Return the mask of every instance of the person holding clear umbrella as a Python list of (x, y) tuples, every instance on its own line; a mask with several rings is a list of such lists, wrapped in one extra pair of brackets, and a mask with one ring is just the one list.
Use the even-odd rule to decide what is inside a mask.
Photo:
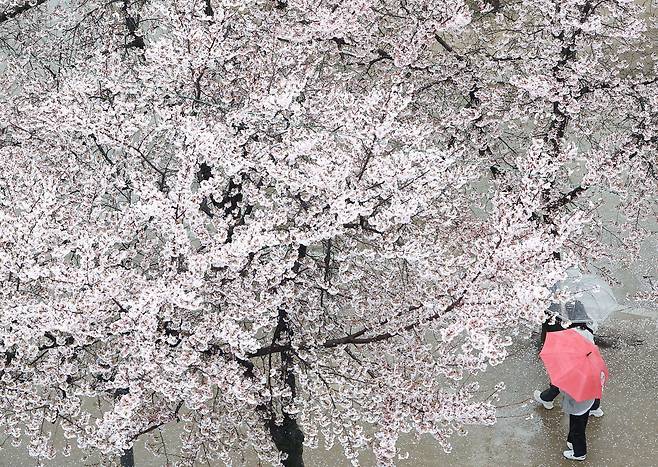
[[(542, 331), (542, 345), (544, 341), (546, 332), (558, 331), (567, 328), (572, 328), (588, 340), (594, 343), (594, 334), (600, 325), (618, 305), (613, 292), (606, 282), (593, 275), (584, 275), (576, 268), (567, 270), (567, 278), (554, 286), (553, 291), (565, 297), (566, 301), (562, 303), (552, 303), (549, 308), (551, 316), (544, 324)], [(534, 399), (549, 410), (553, 408), (555, 399), (560, 393), (560, 389), (551, 383), (548, 388), (543, 391), (535, 390)], [(603, 417), (603, 411), (600, 407), (600, 400), (596, 399), (590, 409), (589, 414), (596, 417)]]

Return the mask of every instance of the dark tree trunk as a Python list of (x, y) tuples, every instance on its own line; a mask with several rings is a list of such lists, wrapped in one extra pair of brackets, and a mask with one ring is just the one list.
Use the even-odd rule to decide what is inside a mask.
[[(268, 422), (268, 427), (273, 441), (280, 453), (287, 455), (282, 464), (286, 467), (304, 467), (303, 456), (303, 446), (304, 436), (295, 419), (288, 414), (283, 409), (283, 421), (281, 425), (277, 425), (274, 421), (274, 411), (270, 410), (271, 417)], [(284, 377), (284, 383), (291, 389), (291, 399), (294, 400), (296, 396), (296, 379), (293, 370), (294, 364), (292, 352), (282, 351), (280, 356), (281, 371)], [(293, 332), (289, 325), (287, 311), (283, 308), (279, 310), (278, 322), (274, 332), (274, 342), (279, 342), (282, 338), (290, 344)], [(301, 266), (301, 261), (307, 253), (306, 246), (300, 246), (297, 260), (292, 268), (293, 272), (298, 273)]]
[[(120, 457), (120, 463), (121, 467), (135, 467), (134, 456), (134, 451), (132, 446), (128, 449), (123, 451), (122, 455)], [(125, 388), (119, 388), (115, 390), (114, 396), (115, 400), (124, 395), (129, 394), (129, 389)]]
[(288, 456), (283, 462), (284, 467), (304, 467), (303, 454), (303, 447), (304, 435), (298, 426), (297, 421), (287, 415), (284, 415), (283, 425), (276, 425), (272, 419), (269, 424), (269, 430), (273, 440), (278, 450), (282, 453)]
[(134, 451), (132, 447), (127, 450), (124, 451), (120, 458), (120, 463), (121, 467), (135, 467), (134, 456)]

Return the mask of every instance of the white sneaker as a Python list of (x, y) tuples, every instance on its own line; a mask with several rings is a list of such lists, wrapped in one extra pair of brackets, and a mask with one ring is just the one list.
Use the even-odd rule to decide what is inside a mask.
[(573, 450), (573, 446), (572, 443), (567, 441), (567, 443), (566, 443), (568, 448), (570, 449), (568, 450)]
[(599, 408), (595, 410), (590, 410), (589, 415), (592, 416), (596, 417), (598, 418), (603, 416), (604, 414), (604, 413), (601, 408)]
[(535, 390), (534, 393), (534, 398), (535, 400), (543, 405), (545, 409), (549, 410), (553, 409), (554, 405), (555, 404), (551, 401), (545, 401), (541, 399), (541, 393), (539, 390)]
[(586, 459), (586, 455), (579, 456), (575, 456), (573, 450), (563, 451), (563, 456), (568, 459), (573, 460), (579, 461), (583, 461)]

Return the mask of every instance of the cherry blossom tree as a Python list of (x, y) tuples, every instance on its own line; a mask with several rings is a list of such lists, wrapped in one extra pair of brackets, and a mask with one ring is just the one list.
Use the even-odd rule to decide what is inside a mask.
[[(189, 466), (196, 460), (234, 464), (248, 458), (275, 465), (303, 466), (302, 449), (338, 445), (355, 466), (364, 451), (372, 451), (380, 465), (393, 465), (403, 453), (397, 442), (401, 433), (431, 436), (448, 451), (451, 437), (471, 425), (494, 424), (499, 386), (483, 393), (476, 374), (503, 361), (514, 336), (525, 336), (544, 319), (551, 287), (569, 267), (597, 260), (641, 264), (640, 247), (654, 241), (657, 189), (658, 99), (651, 5), (627, 0), (317, 0), (201, 0), (3, 0), (0, 4), (0, 383), (0, 422), (4, 432), (42, 461), (69, 451), (55, 449), (51, 438), (58, 429), (79, 448), (132, 464), (132, 444), (170, 424), (183, 426), (176, 463)], [(614, 203), (617, 217), (601, 214), (604, 203)], [(644, 265), (644, 279), (655, 280), (650, 265)], [(148, 446), (162, 453), (161, 436)], [(655, 289), (647, 289), (644, 298), (657, 298)]]

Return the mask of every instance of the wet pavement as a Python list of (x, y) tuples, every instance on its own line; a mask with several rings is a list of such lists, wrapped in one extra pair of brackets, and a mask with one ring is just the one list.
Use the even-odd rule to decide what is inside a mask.
[(448, 456), (438, 450), (420, 445), (414, 449), (409, 462), (399, 464), (419, 467), (443, 465), (496, 466), (551, 466), (570, 465), (622, 467), (628, 466), (647, 467), (658, 466), (658, 318), (658, 313), (643, 312), (643, 316), (618, 313), (599, 330), (599, 345), (610, 370), (610, 381), (604, 392), (601, 406), (605, 414), (602, 418), (590, 417), (587, 430), (588, 452), (587, 461), (579, 463), (563, 459), (562, 453), (566, 448), (566, 436), (568, 429), (568, 419), (557, 403), (553, 410), (548, 411), (532, 400), (522, 404), (518, 402), (531, 398), (534, 389), (544, 389), (547, 384), (546, 373), (534, 347), (518, 345), (511, 356), (499, 367), (490, 372), (489, 378), (505, 381), (507, 389), (500, 402), (499, 418), (495, 426), (472, 429), (468, 437), (457, 440), (453, 453)]
[[(568, 429), (568, 419), (557, 402), (552, 410), (546, 410), (531, 399), (534, 389), (545, 389), (547, 382), (545, 371), (539, 358), (537, 346), (526, 341), (515, 344), (508, 359), (501, 365), (490, 370), (481, 378), (483, 390), (502, 380), (507, 385), (499, 403), (498, 421), (493, 427), (471, 427), (467, 436), (455, 438), (452, 454), (446, 454), (430, 439), (413, 440), (401, 438), (400, 446), (409, 451), (409, 459), (397, 462), (399, 466), (412, 467), (461, 466), (519, 466), (550, 467), (571, 465), (605, 467), (658, 467), (658, 319), (658, 312), (636, 310), (631, 313), (616, 313), (599, 330), (597, 340), (610, 371), (609, 385), (605, 390), (601, 406), (605, 414), (602, 418), (590, 417), (587, 429), (588, 452), (586, 462), (568, 461), (561, 456), (566, 447), (566, 436)], [(347, 462), (308, 453), (308, 464), (313, 467), (348, 466)], [(362, 465), (375, 465), (372, 461), (364, 458)]]
[[(597, 341), (608, 364), (611, 378), (605, 390), (601, 407), (606, 415), (600, 418), (590, 417), (587, 429), (588, 454), (585, 462), (568, 461), (561, 456), (566, 447), (568, 419), (557, 402), (550, 412), (533, 401), (532, 396), (534, 389), (545, 389), (548, 383), (544, 368), (538, 357), (537, 336), (533, 336), (533, 342), (518, 342), (511, 348), (510, 355), (503, 364), (489, 370), (479, 378), (485, 391), (502, 380), (507, 386), (499, 402), (498, 422), (492, 427), (472, 427), (466, 437), (454, 437), (453, 451), (448, 455), (428, 437), (415, 440), (411, 436), (401, 437), (399, 447), (409, 452), (409, 458), (396, 463), (402, 467), (420, 467), (455, 466), (484, 467), (495, 466), (514, 467), (518, 466), (547, 467), (576, 465), (586, 467), (658, 467), (658, 316), (658, 311), (634, 310), (628, 313), (616, 313), (599, 329)], [(336, 450), (328, 452), (307, 452), (305, 457), (308, 467), (346, 467), (350, 464), (339, 457)], [(360, 461), (363, 466), (374, 466), (374, 459), (363, 456)]]
[[(588, 453), (586, 462), (568, 461), (562, 458), (569, 422), (557, 402), (553, 410), (548, 411), (531, 400), (534, 389), (545, 389), (547, 378), (542, 364), (538, 357), (537, 336), (530, 341), (518, 341), (511, 349), (511, 354), (504, 363), (489, 370), (478, 379), (482, 384), (482, 390), (486, 391), (502, 380), (507, 386), (499, 402), (498, 422), (492, 427), (472, 427), (466, 437), (455, 437), (453, 452), (447, 455), (429, 436), (417, 440), (408, 435), (401, 436), (399, 446), (410, 455), (407, 459), (396, 462), (402, 467), (466, 466), (470, 467), (491, 466), (513, 467), (517, 466), (550, 467), (571, 465), (605, 467), (658, 467), (658, 401), (655, 397), (658, 392), (658, 311), (637, 310), (627, 313), (615, 313), (598, 332), (599, 345), (610, 369), (610, 382), (605, 390), (601, 406), (606, 414), (601, 418), (590, 418), (587, 430)], [(335, 448), (330, 451), (305, 450), (306, 467), (346, 467), (350, 465), (340, 454), (339, 449)], [(36, 462), (25, 455), (24, 450), (5, 446), (6, 450), (0, 451), (0, 467), (35, 466)], [(155, 458), (138, 446), (136, 450), (137, 467), (152, 467), (164, 465), (166, 460)], [(76, 456), (75, 449), (72, 457), (43, 464), (52, 467), (68, 467), (90, 465)], [(375, 466), (374, 459), (365, 455), (360, 458), (361, 466)], [(177, 436), (170, 431), (167, 438)]]

